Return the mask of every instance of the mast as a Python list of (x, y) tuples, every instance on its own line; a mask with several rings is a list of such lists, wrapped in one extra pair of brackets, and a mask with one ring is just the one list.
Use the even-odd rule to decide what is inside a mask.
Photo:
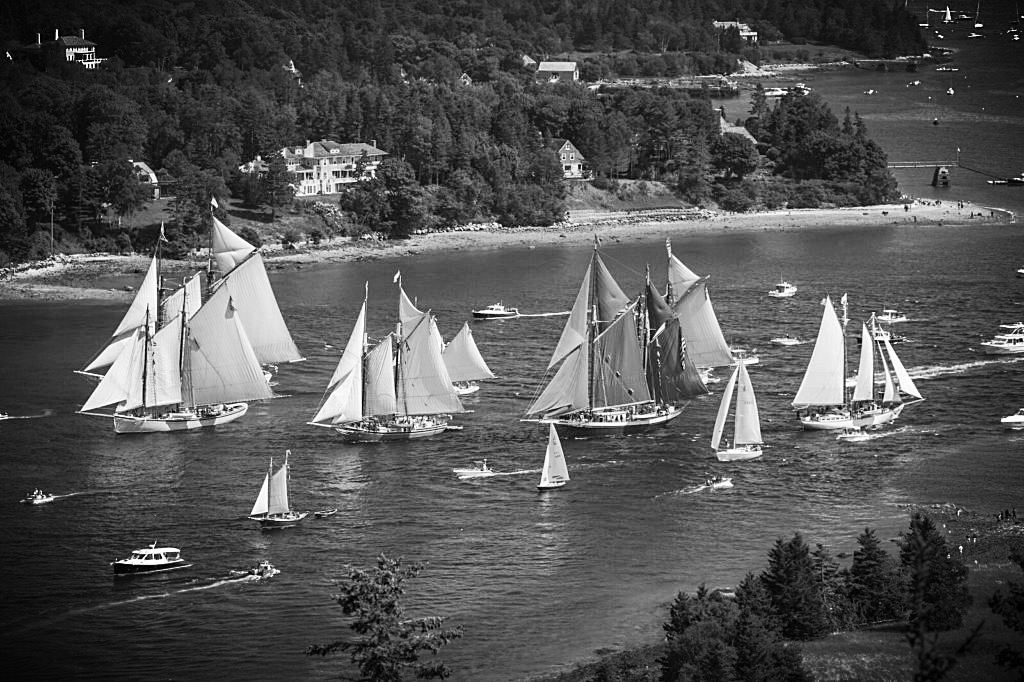
[(594, 242), (594, 250), (592, 256), (592, 264), (590, 270), (589, 297), (591, 322), (587, 325), (586, 344), (586, 351), (589, 355), (590, 360), (587, 364), (586, 370), (587, 374), (587, 397), (588, 409), (593, 410), (594, 404), (593, 398), (594, 384), (594, 374), (593, 370), (594, 362), (598, 360), (594, 343), (595, 331), (599, 322), (599, 309), (596, 266), (597, 264), (599, 240), (595, 233)]
[(264, 513), (265, 518), (270, 516), (270, 506), (273, 499), (272, 491), (273, 483), (273, 459), (271, 455), (269, 466), (268, 464), (268, 472), (267, 509)]
[[(368, 339), (364, 325), (361, 342), (361, 353), (359, 362), (363, 365), (362, 379), (360, 382), (362, 419), (366, 419), (367, 391), (366, 357), (368, 350)], [(368, 280), (364, 284), (364, 294), (363, 311), (365, 311), (368, 299)]]
[(142, 407), (145, 412), (147, 391), (147, 376), (149, 375), (150, 347), (151, 340), (149, 331), (150, 311), (147, 306), (146, 314), (144, 343), (143, 352), (142, 391)]

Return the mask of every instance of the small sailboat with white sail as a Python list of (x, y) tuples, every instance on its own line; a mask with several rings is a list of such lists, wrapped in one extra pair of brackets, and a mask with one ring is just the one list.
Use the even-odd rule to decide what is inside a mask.
[(606, 267), (595, 244), (593, 255), (558, 343), (547, 367), (548, 371), (558, 368), (528, 409), (524, 420), (557, 425), (568, 438), (631, 434), (665, 424), (680, 415), (684, 409), (678, 402), (707, 392), (684, 346), (678, 319), (647, 277), (646, 291), (635, 299), (627, 297)]
[(249, 515), (249, 519), (259, 522), (261, 529), (279, 529), (295, 526), (307, 517), (308, 512), (298, 512), (290, 508), (288, 488), (290, 467), (288, 459), (290, 455), (290, 450), (286, 450), (284, 464), (275, 472), (273, 468), (273, 458), (271, 458), (265, 478)]
[[(736, 461), (753, 459), (761, 456), (763, 442), (756, 399), (746, 366), (740, 359), (725, 389), (715, 423), (711, 444), (719, 461)], [(719, 448), (731, 408), (734, 389), (736, 394), (736, 404), (733, 422), (734, 433), (731, 445), (725, 448)]]
[(555, 488), (563, 486), (570, 480), (562, 446), (555, 425), (549, 424), (549, 436), (540, 478), (537, 488), (543, 490)]
[(449, 429), (451, 415), (465, 411), (457, 395), (442, 356), (443, 343), (433, 315), (416, 309), (401, 287), (400, 276), (394, 278), (399, 287), (399, 321), (396, 331), (371, 344), (366, 333), (366, 315), (368, 288), (351, 334), (319, 407), (309, 425), (334, 429), (346, 442), (377, 442), (415, 439), (438, 435)]
[(494, 378), (494, 374), (490, 370), (476, 345), (469, 325), (466, 321), (457, 334), (444, 348), (442, 352), (442, 357), (458, 396), (470, 395), (480, 390), (477, 381)]
[[(890, 422), (897, 418), (907, 404), (900, 394), (905, 394), (917, 401), (924, 400), (888, 339), (880, 338), (866, 324), (862, 324), (861, 345), (856, 383), (851, 394), (846, 391), (846, 338), (845, 333), (847, 297), (844, 293), (841, 302), (844, 312), (842, 324), (838, 317), (830, 297), (823, 299), (824, 312), (815, 345), (802, 381), (792, 404), (804, 428), (811, 430), (828, 430), (861, 428)], [(881, 397), (876, 394), (875, 360), (876, 354), (882, 370), (881, 375), (884, 386)]]

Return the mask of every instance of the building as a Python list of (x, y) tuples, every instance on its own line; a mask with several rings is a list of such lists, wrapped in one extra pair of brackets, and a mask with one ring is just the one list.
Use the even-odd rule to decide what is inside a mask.
[[(280, 151), (288, 170), (294, 177), (295, 197), (338, 193), (344, 191), (345, 186), (363, 179), (373, 178), (377, 168), (387, 153), (377, 148), (374, 140), (371, 144), (359, 143), (339, 143), (329, 140), (307, 141), (305, 146), (287, 147)], [(265, 173), (268, 167), (267, 161), (257, 158), (239, 167), (240, 172), (251, 173)], [(357, 170), (362, 163), (361, 173)]]
[(156, 172), (143, 161), (132, 161), (134, 172), (139, 181), (140, 185), (144, 186), (149, 194), (151, 199), (155, 200), (160, 198), (160, 184)]
[(565, 62), (543, 61), (537, 66), (537, 76), (538, 80), (550, 82), (575, 82), (579, 80), (579, 71), (576, 62)]
[(740, 37), (747, 46), (753, 46), (758, 44), (758, 33), (750, 28), (747, 24), (736, 21), (714, 21), (713, 24), (716, 30), (724, 31), (731, 28), (736, 28), (739, 32)]
[(55, 29), (53, 41), (41, 41), (41, 34), (37, 33), (37, 39), (35, 43), (24, 46), (14, 52), (18, 56), (23, 56), (33, 59), (43, 59), (46, 63), (61, 62), (71, 62), (79, 64), (87, 69), (94, 69), (107, 59), (96, 57), (96, 44), (85, 39), (85, 30), (80, 28), (79, 35), (60, 35), (59, 29)]
[(557, 153), (563, 172), (563, 179), (587, 179), (590, 175), (589, 167), (584, 157), (571, 141), (561, 138), (553, 138), (545, 141), (545, 145)]

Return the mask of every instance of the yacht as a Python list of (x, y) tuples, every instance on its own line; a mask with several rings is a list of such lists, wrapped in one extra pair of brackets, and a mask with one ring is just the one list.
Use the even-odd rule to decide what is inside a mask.
[(887, 323), (906, 322), (908, 318), (905, 313), (899, 311), (894, 309), (885, 309), (875, 317), (878, 321)]
[(796, 286), (783, 280), (776, 284), (774, 288), (768, 292), (768, 296), (776, 298), (788, 298), (793, 296), (797, 293), (798, 289)]
[(499, 302), (482, 309), (473, 311), (474, 318), (483, 319), (497, 319), (518, 317), (519, 313), (518, 308), (505, 306), (503, 303)]
[(1024, 408), (1021, 408), (1018, 412), (1012, 415), (1001, 418), (1001, 423), (1015, 427), (1024, 427)]
[(1005, 324), (998, 326), (1002, 329), (1008, 331), (999, 333), (992, 339), (981, 343), (986, 354), (1009, 354), (1024, 353), (1024, 322), (1019, 322), (1012, 324)]
[(146, 548), (134, 550), (130, 557), (113, 562), (115, 575), (128, 575), (145, 574), (168, 571), (190, 567), (192, 564), (187, 563), (180, 555), (180, 549), (172, 547), (157, 547), (157, 543), (155, 542)]

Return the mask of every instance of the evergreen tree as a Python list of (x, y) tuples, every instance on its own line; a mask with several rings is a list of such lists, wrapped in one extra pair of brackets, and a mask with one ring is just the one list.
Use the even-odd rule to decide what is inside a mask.
[(953, 557), (941, 535), (930, 518), (918, 512), (912, 516), (909, 528), (900, 540), (900, 562), (909, 577), (908, 585), (909, 617), (912, 624), (919, 620), (927, 631), (940, 631), (962, 627), (964, 613), (971, 603), (971, 598), (966, 585), (968, 570), (958, 559)]
[(849, 593), (856, 619), (860, 622), (871, 623), (898, 617), (902, 611), (902, 597), (900, 593), (895, 561), (884, 549), (873, 529), (865, 528), (864, 532), (857, 538), (858, 548), (854, 550), (848, 579)]
[[(996, 591), (989, 600), (989, 606), (994, 613), (1002, 617), (1004, 623), (1020, 636), (1017, 645), (1002, 645), (997, 654), (997, 660), (999, 664), (1016, 672), (1019, 679), (1024, 680), (1024, 583), (1010, 581), (1007, 585), (1008, 593), (1004, 593), (1001, 589)], [(1010, 554), (1011, 560), (1024, 572), (1024, 548), (1019, 547)]]
[(769, 553), (769, 566), (761, 575), (761, 580), (770, 597), (783, 636), (789, 639), (807, 640), (827, 634), (829, 627), (825, 602), (822, 596), (821, 582), (816, 572), (809, 548), (800, 534), (796, 533), (790, 541), (784, 541), (779, 537)]

